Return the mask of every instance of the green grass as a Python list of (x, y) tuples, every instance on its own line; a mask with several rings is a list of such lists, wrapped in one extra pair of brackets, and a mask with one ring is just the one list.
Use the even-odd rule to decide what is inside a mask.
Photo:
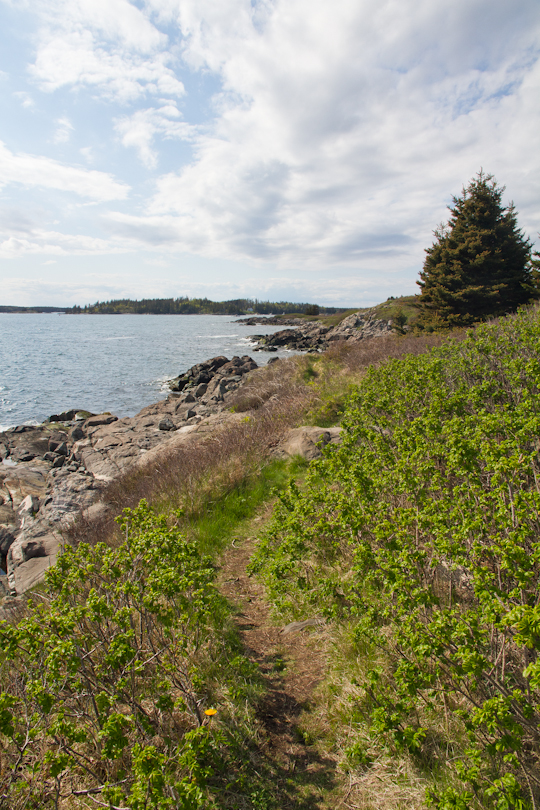
[(234, 535), (241, 536), (249, 523), (263, 504), (285, 489), (292, 476), (301, 474), (303, 464), (302, 460), (291, 461), (281, 460), (274, 460), (261, 469), (258, 475), (248, 477), (230, 491), (213, 500), (207, 501), (201, 512), (185, 519), (185, 525), (190, 534), (196, 541), (202, 552), (214, 556), (227, 546)]
[[(318, 321), (323, 325), (329, 327), (333, 327), (339, 324), (343, 320), (350, 315), (360, 311), (360, 312), (367, 311), (367, 308), (354, 307), (335, 314), (329, 315), (320, 314), (316, 316), (303, 314), (294, 315), (294, 317), (307, 321)], [(285, 318), (292, 316), (283, 316)]]
[(403, 296), (395, 298), (391, 298), (373, 308), (377, 316), (383, 319), (394, 319), (399, 313), (403, 313), (406, 318), (407, 325), (413, 325), (418, 316), (417, 303), (419, 296), (412, 295), (410, 296)]

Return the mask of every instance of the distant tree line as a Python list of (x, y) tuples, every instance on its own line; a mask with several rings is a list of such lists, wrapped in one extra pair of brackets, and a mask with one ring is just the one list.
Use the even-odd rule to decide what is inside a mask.
[(133, 300), (129, 299), (122, 299), (100, 302), (82, 307), (75, 306), (65, 311), (69, 314), (217, 314), (229, 315), (268, 314), (313, 314), (321, 312), (327, 314), (335, 314), (341, 310), (332, 307), (322, 308), (315, 304), (301, 303), (260, 301), (256, 299), (237, 299), (220, 302), (215, 302), (205, 298), (177, 297), (179, 298)]
[(28, 313), (51, 313), (66, 312), (67, 308), (56, 307), (40, 306), (29, 307), (0, 305), (0, 313), (19, 313), (23, 312)]

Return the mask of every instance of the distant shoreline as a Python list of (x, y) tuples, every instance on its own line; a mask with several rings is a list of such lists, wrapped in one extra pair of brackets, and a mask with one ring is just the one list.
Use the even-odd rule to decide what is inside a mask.
[(77, 315), (112, 315), (116, 316), (133, 315), (146, 315), (199, 316), (204, 315), (226, 317), (255, 317), (259, 318), (276, 317), (276, 315), (256, 313), (227, 313), (205, 312), (191, 312), (187, 313), (177, 312), (86, 312), (73, 312), (71, 308), (62, 309), (60, 308), (26, 308), (4, 307), (0, 306), (0, 314), (54, 314)]
[(321, 306), (314, 304), (285, 301), (262, 301), (256, 298), (242, 298), (216, 302), (206, 298), (191, 298), (182, 296), (177, 298), (163, 298), (134, 300), (129, 298), (98, 302), (92, 304), (67, 306), (50, 306), (36, 305), (30, 306), (8, 305), (0, 305), (0, 313), (19, 314), (136, 314), (182, 315), (195, 314), (224, 315), (237, 317), (246, 316), (286, 316), (305, 315), (310, 316), (338, 314), (347, 311), (342, 308)]

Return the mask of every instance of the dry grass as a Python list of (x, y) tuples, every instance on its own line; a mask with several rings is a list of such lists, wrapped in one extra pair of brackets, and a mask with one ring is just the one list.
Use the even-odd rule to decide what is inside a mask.
[[(372, 338), (357, 343), (337, 342), (323, 355), (305, 355), (279, 361), (256, 371), (229, 401), (229, 408), (239, 413), (246, 413), (245, 419), (226, 426), (208, 438), (190, 442), (163, 453), (159, 460), (127, 471), (102, 490), (100, 498), (107, 508), (99, 517), (89, 520), (81, 516), (73, 525), (69, 533), (70, 542), (112, 542), (117, 532), (114, 518), (126, 507), (133, 508), (144, 498), (153, 505), (167, 510), (180, 509), (195, 517), (205, 503), (229, 491), (247, 477), (255, 475), (268, 460), (272, 451), (290, 428), (325, 417), (326, 411), (330, 412), (329, 422), (340, 417), (336, 405), (370, 365), (379, 365), (387, 360), (409, 354), (421, 354), (444, 342), (448, 337), (439, 335)], [(313, 379), (306, 376), (306, 369), (316, 367), (316, 373)], [(453, 339), (460, 339), (464, 333), (452, 333)]]
[(461, 342), (466, 336), (465, 330), (455, 330), (450, 334), (429, 334), (379, 337), (352, 343), (348, 341), (338, 341), (323, 355), (329, 360), (336, 362), (349, 373), (354, 375), (372, 365), (376, 366), (391, 359), (395, 359), (408, 355), (420, 355), (440, 345), (450, 339)]
[(163, 453), (159, 460), (129, 470), (102, 490), (100, 498), (107, 508), (99, 517), (89, 520), (82, 516), (74, 523), (70, 531), (70, 540), (75, 543), (83, 541), (93, 544), (100, 541), (112, 542), (117, 534), (115, 518), (125, 507), (134, 508), (143, 498), (162, 511), (182, 510), (191, 518), (196, 517), (204, 505), (229, 491), (251, 475), (255, 475), (268, 460), (272, 451), (289, 429), (300, 424), (305, 413), (317, 398), (317, 392), (300, 382), (296, 358), (279, 363), (279, 375), (273, 373), (273, 365), (267, 368), (248, 389), (254, 403), (249, 416), (223, 427), (210, 437), (190, 442)]

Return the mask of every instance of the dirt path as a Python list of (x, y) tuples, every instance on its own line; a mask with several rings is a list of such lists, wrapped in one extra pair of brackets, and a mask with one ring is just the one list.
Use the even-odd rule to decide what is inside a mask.
[[(321, 756), (302, 730), (302, 721), (309, 714), (315, 689), (325, 676), (327, 657), (327, 634), (324, 626), (309, 626), (304, 629), (291, 631), (278, 626), (272, 620), (270, 609), (262, 584), (245, 572), (254, 548), (254, 537), (236, 541), (223, 555), (219, 579), (220, 590), (237, 608), (237, 624), (244, 642), (246, 654), (253, 661), (257, 663), (266, 682), (267, 690), (263, 703), (259, 707), (259, 715), (264, 728), (263, 754), (272, 764), (277, 779), (276, 788), (282, 799), (282, 808), (292, 807), (304, 810), (317, 810), (329, 807), (326, 799), (336, 785), (336, 761), (327, 755)], [(263, 516), (254, 520), (254, 531), (258, 530), (268, 518), (271, 511), (270, 507)]]

